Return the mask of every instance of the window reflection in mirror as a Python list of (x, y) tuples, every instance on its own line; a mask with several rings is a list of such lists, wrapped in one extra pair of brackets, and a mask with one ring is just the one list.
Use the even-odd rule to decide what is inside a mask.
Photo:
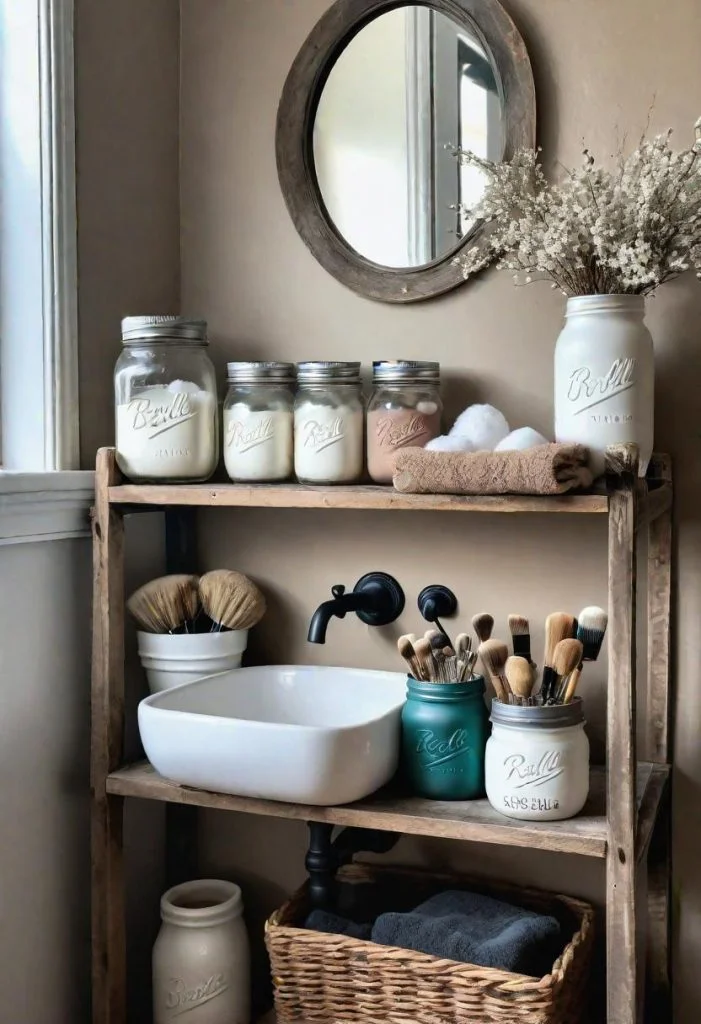
[(503, 117), (495, 67), (476, 37), (443, 14), (422, 6), (404, 6), (380, 15), (355, 35), (333, 66), (321, 93), (314, 123), (313, 150), (316, 176), (323, 202), (338, 233), (364, 258), (386, 267), (418, 267), (446, 256), (471, 228), (470, 217), (459, 210), (461, 204), (471, 208), (479, 199), (484, 184), (479, 169), (461, 166), (450, 150), (455, 144), (493, 160), (503, 155)]

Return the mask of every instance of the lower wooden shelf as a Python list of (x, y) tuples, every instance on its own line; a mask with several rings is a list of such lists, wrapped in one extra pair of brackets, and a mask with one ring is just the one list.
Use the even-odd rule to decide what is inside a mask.
[[(387, 788), (357, 803), (333, 807), (311, 806), (242, 797), (196, 789), (165, 779), (146, 761), (122, 768), (108, 776), (106, 788), (109, 794), (260, 815), (369, 828), (411, 834), (545, 850), (602, 858), (606, 856), (608, 837), (605, 797), (606, 772), (604, 768), (592, 767), (589, 799), (581, 815), (566, 821), (540, 822), (519, 821), (501, 815), (485, 800), (462, 802), (442, 802), (403, 796)], [(641, 857), (646, 850), (667, 780), (669, 768), (640, 762), (637, 775), (638, 828), (638, 853)]]

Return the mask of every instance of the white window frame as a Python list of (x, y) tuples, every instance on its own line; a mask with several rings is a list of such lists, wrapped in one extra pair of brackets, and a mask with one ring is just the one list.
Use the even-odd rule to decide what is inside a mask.
[(79, 472), (76, 195), (74, 85), (74, 0), (0, 0), (0, 457), (0, 543), (78, 535), (86, 531), (85, 513), (92, 491), (92, 473)]

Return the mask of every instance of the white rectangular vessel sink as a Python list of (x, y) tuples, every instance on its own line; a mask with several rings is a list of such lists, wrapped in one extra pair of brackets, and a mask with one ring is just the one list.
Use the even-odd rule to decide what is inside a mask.
[(335, 805), (362, 799), (387, 782), (396, 771), (399, 755), (401, 710), (405, 699), (406, 676), (396, 673), (343, 668), (294, 666), (265, 666), (239, 669), (201, 679), (148, 697), (139, 704), (138, 718), (141, 737), (148, 759), (161, 775), (185, 785), (237, 795), (314, 805)]

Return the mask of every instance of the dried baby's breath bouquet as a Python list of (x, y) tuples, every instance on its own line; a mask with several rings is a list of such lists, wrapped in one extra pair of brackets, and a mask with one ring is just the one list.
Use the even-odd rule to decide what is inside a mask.
[(492, 163), (465, 151), (455, 151), (461, 162), (481, 168), (487, 179), (482, 201), (468, 212), (488, 223), (485, 240), (454, 260), (466, 278), (496, 260), (498, 268), (511, 270), (517, 283), (546, 279), (569, 296), (618, 293), (648, 295), (662, 284), (692, 268), (701, 279), (701, 118), (696, 125), (696, 141), (691, 148), (675, 152), (670, 144), (671, 131), (650, 140), (643, 138), (635, 151), (626, 156), (621, 149), (611, 171), (597, 165), (593, 156), (585, 149), (583, 164), (554, 183), (547, 182), (536, 150), (519, 150), (510, 162)]

